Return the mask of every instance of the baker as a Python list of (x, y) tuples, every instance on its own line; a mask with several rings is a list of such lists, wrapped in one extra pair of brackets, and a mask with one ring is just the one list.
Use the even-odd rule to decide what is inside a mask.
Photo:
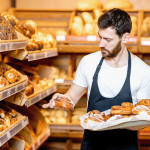
[[(100, 38), (100, 42), (99, 46), (102, 50), (83, 57), (77, 69), (75, 78), (72, 85), (65, 95), (69, 96), (72, 101), (76, 104), (83, 95), (88, 87), (88, 99), (87, 112), (94, 110), (98, 110), (101, 112), (109, 109), (115, 105), (120, 105), (124, 102), (130, 102), (134, 104), (138, 102), (142, 99), (150, 99), (150, 67), (146, 64), (139, 58), (133, 54), (129, 52), (125, 44), (129, 41), (130, 37), (130, 32), (132, 27), (132, 23), (129, 14), (122, 10), (118, 9), (113, 9), (104, 13), (98, 20), (98, 25), (99, 29), (98, 33)], [(81, 150), (138, 150), (137, 133), (137, 129), (133, 128), (129, 128), (127, 129), (119, 129), (104, 131), (93, 131), (85, 130), (81, 146)], [(45, 104), (45, 107), (49, 107), (53, 108), (55, 104), (55, 99), (63, 95), (56, 93), (52, 98), (48, 104)]]

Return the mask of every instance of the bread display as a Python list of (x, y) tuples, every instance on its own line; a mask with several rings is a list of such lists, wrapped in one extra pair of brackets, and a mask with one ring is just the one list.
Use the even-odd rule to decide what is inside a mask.
[(64, 96), (64, 97), (57, 98), (55, 101), (55, 108), (62, 109), (64, 110), (73, 111), (74, 107), (74, 104), (72, 100), (68, 97)]
[(103, 6), (103, 5), (100, 0), (80, 0), (79, 2), (78, 0), (77, 6), (77, 10), (85, 11), (88, 10), (92, 10), (96, 8), (102, 8)]
[(54, 123), (63, 124), (67, 123), (68, 112), (64, 110), (50, 109), (41, 109), (40, 111), (45, 118), (46, 122), (49, 124)]
[(132, 9), (133, 8), (133, 4), (128, 0), (120, 0), (122, 1), (118, 0), (107, 0), (109, 1), (105, 2), (103, 8), (108, 10), (111, 9), (115, 8), (126, 9)]

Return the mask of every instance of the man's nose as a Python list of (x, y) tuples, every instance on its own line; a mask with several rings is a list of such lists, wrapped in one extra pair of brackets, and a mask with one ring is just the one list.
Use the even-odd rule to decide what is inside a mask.
[(100, 47), (105, 47), (106, 46), (105, 43), (104, 39), (101, 39), (99, 46)]

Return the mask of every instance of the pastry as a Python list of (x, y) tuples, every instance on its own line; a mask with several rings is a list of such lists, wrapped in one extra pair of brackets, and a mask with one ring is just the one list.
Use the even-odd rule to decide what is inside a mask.
[(140, 105), (150, 106), (150, 99), (142, 99), (142, 100), (135, 105), (135, 106)]
[(18, 120), (15, 116), (14, 119), (13, 117), (10, 121), (10, 124), (12, 124)]
[(5, 117), (5, 113), (3, 109), (0, 108), (0, 117), (3, 118)]
[(98, 110), (94, 110), (90, 112), (88, 118), (85, 119), (86, 124), (87, 123), (91, 121), (100, 122), (104, 122), (105, 120), (105, 114), (98, 111)]
[(105, 114), (104, 120), (106, 121), (113, 116), (111, 115), (113, 114), (107, 114), (106, 116)]
[(113, 115), (118, 115), (131, 114), (132, 112), (133, 107), (128, 106), (130, 107), (124, 107), (116, 105), (114, 106), (112, 106), (111, 109), (110, 113)]
[(150, 115), (150, 110), (147, 106), (143, 105), (137, 105), (137, 106), (133, 108), (132, 112), (133, 114), (144, 115)]
[(103, 5), (100, 0), (80, 0), (79, 2), (78, 0), (77, 6), (77, 10), (85, 11), (88, 10), (92, 10), (96, 8), (102, 8), (103, 6)]
[(31, 80), (35, 83), (38, 84), (41, 79), (39, 76), (39, 74), (38, 76), (37, 74), (33, 76)]
[(21, 78), (21, 77), (18, 72), (14, 69), (11, 69), (7, 70), (4, 74), (4, 75), (6, 78), (10, 83), (14, 83), (20, 80)]
[(27, 85), (26, 90), (26, 94), (25, 92), (26, 96), (29, 96), (33, 94), (34, 93), (34, 89), (33, 85)]
[(134, 105), (132, 103), (128, 102), (124, 102), (120, 105), (123, 107), (134, 107)]
[(133, 7), (133, 5), (130, 1), (126, 0), (120, 0), (122, 1), (118, 0), (109, 0), (104, 4), (103, 8), (104, 6), (104, 9), (108, 9), (107, 10), (115, 8), (126, 9), (132, 9)]
[(27, 23), (31, 25), (36, 31), (37, 27), (36, 23), (32, 20), (26, 20), (25, 23)]
[(0, 88), (4, 87), (8, 85), (9, 85), (9, 84), (6, 79), (6, 78), (1, 76), (0, 79)]
[(17, 116), (17, 112), (13, 109), (6, 105), (2, 104), (0, 104), (0, 108), (7, 112), (7, 114), (11, 115), (12, 117), (16, 117)]
[(97, 20), (98, 20), (98, 18), (104, 13), (100, 10), (102, 9), (97, 8), (93, 10), (94, 19)]
[(67, 110), (69, 111), (73, 111), (74, 107), (74, 104), (72, 100), (68, 97), (64, 96), (64, 97), (57, 98), (55, 101), (55, 108)]
[(6, 72), (7, 69), (1, 66), (0, 67), (0, 76), (3, 76), (4, 72)]
[(73, 22), (71, 28), (71, 33), (72, 35), (76, 35), (81, 36), (83, 32), (83, 25), (77, 22)]

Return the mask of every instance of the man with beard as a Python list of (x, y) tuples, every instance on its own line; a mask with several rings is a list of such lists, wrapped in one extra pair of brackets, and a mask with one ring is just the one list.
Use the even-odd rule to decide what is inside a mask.
[[(76, 75), (72, 85), (68, 91), (64, 96), (69, 96), (72, 101), (76, 104), (83, 95), (88, 87), (88, 101), (87, 112), (94, 110), (98, 110), (102, 112), (109, 109), (115, 105), (120, 105), (124, 102), (130, 102), (134, 104), (138, 102), (142, 99), (150, 99), (150, 67), (143, 62), (140, 58), (129, 52), (125, 45), (129, 41), (132, 24), (130, 17), (125, 11), (118, 9), (112, 9), (102, 15), (98, 20), (98, 25), (99, 29), (98, 33), (100, 38), (100, 45), (101, 51), (96, 52), (83, 57), (77, 69)], [(126, 129), (119, 129), (104, 131), (93, 131), (85, 130), (81, 146), (81, 150), (138, 150), (137, 133), (136, 128), (130, 128)], [(55, 104), (55, 99), (63, 95), (56, 93), (52, 98), (49, 103), (44, 105), (45, 109), (47, 107), (53, 108)]]

